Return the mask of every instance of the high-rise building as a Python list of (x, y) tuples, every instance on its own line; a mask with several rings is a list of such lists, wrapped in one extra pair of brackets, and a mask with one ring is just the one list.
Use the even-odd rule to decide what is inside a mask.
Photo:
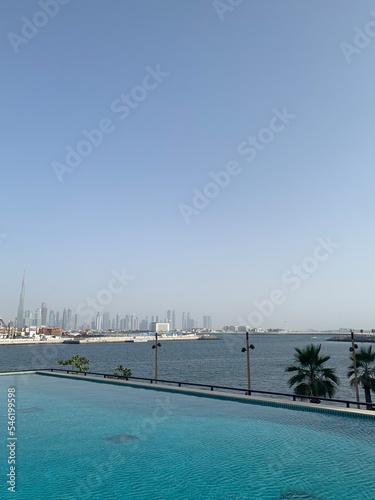
[(121, 318), (119, 314), (117, 314), (116, 317), (116, 330), (119, 330), (120, 328), (120, 324)]
[(59, 326), (55, 324), (56, 322), (56, 318), (55, 313), (52, 309), (51, 311), (50, 309), (49, 316), (48, 326), (52, 327)]
[(26, 310), (24, 314), (24, 326), (27, 327), (34, 326), (34, 316), (31, 310)]
[(172, 314), (171, 310), (168, 309), (167, 312), (166, 322), (168, 322), (171, 327), (172, 316)]
[(45, 303), (43, 302), (41, 306), (41, 323), (43, 326), (47, 326), (47, 308)]
[(98, 312), (96, 316), (95, 329), (98, 331), (102, 330), (102, 318), (99, 312)]
[(137, 315), (134, 320), (134, 331), (138, 331), (139, 329), (139, 318)]
[(203, 316), (203, 328), (206, 329), (212, 329), (212, 317), (210, 316)]
[(42, 312), (41, 308), (37, 308), (35, 312), (34, 322), (34, 326), (38, 327), (42, 326)]
[(133, 331), (135, 330), (135, 316), (133, 313), (130, 317), (130, 330)]
[(24, 326), (24, 309), (25, 289), (25, 271), (24, 271), (19, 301), (17, 317), (17, 328), (21, 330)]
[(55, 325), (56, 327), (60, 327), (62, 326), (60, 318), (60, 314), (58, 310), (56, 313), (55, 321)]
[(64, 308), (63, 312), (62, 321), (62, 330), (64, 331), (68, 330), (67, 314), (67, 310)]
[(190, 317), (190, 312), (187, 312), (186, 321), (186, 329), (194, 329), (195, 327), (195, 323), (194, 319)]
[(69, 309), (67, 311), (67, 318), (68, 330), (71, 330), (73, 327), (73, 322), (72, 311), (73, 310)]
[(172, 319), (171, 326), (174, 331), (176, 328), (176, 319), (175, 310), (173, 310), (172, 315)]
[(186, 321), (185, 312), (183, 312), (182, 315), (182, 330), (186, 330)]
[(103, 315), (103, 324), (102, 322), (103, 330), (105, 330), (106, 331), (110, 329), (110, 313), (108, 312), (104, 312)]
[(75, 314), (74, 319), (74, 330), (78, 330), (79, 316), (78, 314)]

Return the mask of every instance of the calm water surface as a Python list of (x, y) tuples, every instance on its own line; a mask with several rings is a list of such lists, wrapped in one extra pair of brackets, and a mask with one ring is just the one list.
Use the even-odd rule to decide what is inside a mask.
[[(240, 351), (245, 344), (244, 335), (220, 335), (221, 340), (213, 341), (164, 341), (159, 351), (159, 378), (170, 380), (212, 384), (234, 387), (246, 387), (246, 355)], [(151, 341), (147, 343), (91, 344), (43, 346), (0, 346), (0, 371), (23, 369), (58, 368), (57, 359), (66, 359), (76, 354), (87, 357), (90, 361), (90, 370), (105, 373), (113, 373), (116, 366), (122, 364), (132, 370), (133, 376), (146, 377), (154, 377), (154, 352)], [(341, 385), (335, 397), (355, 400), (354, 389), (349, 386), (346, 376), (347, 367), (350, 363), (349, 356), (349, 344), (345, 342), (328, 342), (329, 335), (320, 335), (315, 339), (308, 335), (253, 335), (250, 340), (256, 347), (251, 352), (251, 366), (252, 388), (256, 390), (268, 390), (278, 392), (291, 392), (286, 383), (290, 375), (284, 372), (285, 367), (293, 362), (294, 347), (302, 347), (310, 343), (322, 344), (322, 353), (332, 356), (327, 365), (337, 368), (337, 373), (341, 380)]]

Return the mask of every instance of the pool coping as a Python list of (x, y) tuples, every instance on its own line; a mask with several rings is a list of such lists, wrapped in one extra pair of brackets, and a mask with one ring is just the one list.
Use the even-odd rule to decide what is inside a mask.
[(322, 404), (312, 406), (304, 402), (292, 401), (286, 401), (282, 399), (276, 398), (241, 395), (216, 391), (210, 391), (202, 389), (184, 388), (176, 387), (161, 383), (153, 384), (115, 379), (94, 377), (96, 376), (41, 371), (35, 370), (30, 371), (14, 372), (2, 372), (0, 375), (25, 375), (32, 374), (79, 380), (138, 388), (153, 390), (164, 392), (170, 392), (194, 396), (218, 399), (267, 406), (281, 407), (303, 411), (337, 414), (358, 417), (375, 418), (375, 411), (352, 408), (343, 408)]

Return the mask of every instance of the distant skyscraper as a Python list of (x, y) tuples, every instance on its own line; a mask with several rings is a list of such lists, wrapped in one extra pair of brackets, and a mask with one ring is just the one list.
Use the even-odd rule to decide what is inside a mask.
[(24, 326), (24, 309), (25, 289), (25, 271), (24, 271), (19, 301), (17, 317), (17, 328), (22, 329)]
[(182, 315), (182, 330), (186, 330), (186, 321), (185, 312), (183, 312)]
[(47, 308), (45, 303), (43, 302), (41, 306), (41, 323), (43, 326), (47, 326)]
[(24, 322), (24, 326), (27, 327), (34, 326), (34, 317), (33, 313), (29, 310), (26, 310), (24, 314), (25, 316)]
[(167, 310), (167, 312), (166, 323), (167, 321), (170, 325), (171, 327), (172, 314), (171, 310)]
[(104, 312), (103, 315), (103, 330), (107, 331), (108, 330), (110, 329), (110, 313), (108, 312)]
[(72, 311), (73, 310), (69, 309), (67, 311), (67, 329), (70, 330), (73, 328), (73, 322)]
[(57, 325), (56, 324), (56, 320), (55, 313), (52, 309), (51, 311), (50, 309), (49, 316), (48, 326), (52, 327), (59, 326)]
[(60, 315), (59, 311), (56, 312), (55, 321), (55, 325), (56, 327), (60, 327), (62, 326), (60, 320)]
[(120, 328), (120, 323), (121, 319), (119, 314), (117, 314), (116, 317), (116, 330), (119, 330)]
[(98, 331), (102, 330), (102, 318), (99, 312), (98, 311), (96, 318), (95, 329)]
[(79, 316), (78, 314), (75, 314), (74, 319), (74, 330), (78, 330)]
[(172, 319), (171, 326), (174, 331), (176, 328), (176, 319), (175, 310), (173, 310), (172, 315)]
[(64, 308), (63, 312), (62, 321), (62, 328), (64, 331), (68, 330), (67, 314), (67, 310)]
[(42, 325), (42, 312), (41, 308), (37, 308), (35, 312), (34, 326), (39, 327)]
[(212, 317), (210, 316), (203, 316), (203, 328), (206, 329), (212, 329)]

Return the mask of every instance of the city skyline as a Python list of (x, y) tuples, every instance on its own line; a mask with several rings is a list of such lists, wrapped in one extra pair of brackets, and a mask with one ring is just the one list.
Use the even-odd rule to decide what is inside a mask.
[[(373, 258), (375, 239), (373, 232), (374, 197), (375, 71), (374, 1), (344, 2), (340, 0), (237, 2), (221, 12), (217, 2), (173, 2), (169, 0), (134, 2), (66, 2), (52, 18), (43, 13), (37, 1), (7, 2), (0, 20), (3, 111), (7, 123), (2, 127), (2, 204), (0, 220), (0, 312), (5, 322), (17, 316), (23, 268), (26, 272), (25, 308), (34, 312), (44, 301), (50, 310), (67, 306), (80, 317), (93, 314), (96, 302), (102, 312), (163, 315), (175, 309), (178, 325), (184, 311), (200, 321), (210, 313), (216, 326), (241, 324), (267, 329), (287, 325), (290, 330), (313, 328), (323, 330), (346, 326), (374, 329), (375, 268)], [(25, 20), (47, 18), (46, 27), (24, 27)], [(36, 35), (26, 39), (22, 31)]]
[[(25, 309), (25, 270), (22, 279), (21, 289), (18, 307), (17, 315), (14, 319), (10, 318), (9, 321), (19, 328), (34, 326), (39, 327), (41, 326), (60, 327), (64, 330), (90, 329), (103, 330), (128, 330), (132, 331), (141, 330), (148, 330), (151, 323), (165, 322), (169, 324), (172, 330), (179, 329), (192, 329), (197, 328), (212, 329), (212, 316), (204, 315), (201, 323), (190, 316), (190, 312), (182, 313), (181, 328), (176, 321), (176, 310), (167, 309), (165, 316), (160, 315), (144, 315), (141, 317), (133, 313), (116, 313), (93, 311), (95, 314), (83, 321), (77, 313), (68, 307), (61, 307), (58, 309), (48, 309), (47, 304), (42, 302), (41, 307), (37, 307), (34, 311), (31, 309)], [(186, 314), (186, 320), (184, 320)]]

